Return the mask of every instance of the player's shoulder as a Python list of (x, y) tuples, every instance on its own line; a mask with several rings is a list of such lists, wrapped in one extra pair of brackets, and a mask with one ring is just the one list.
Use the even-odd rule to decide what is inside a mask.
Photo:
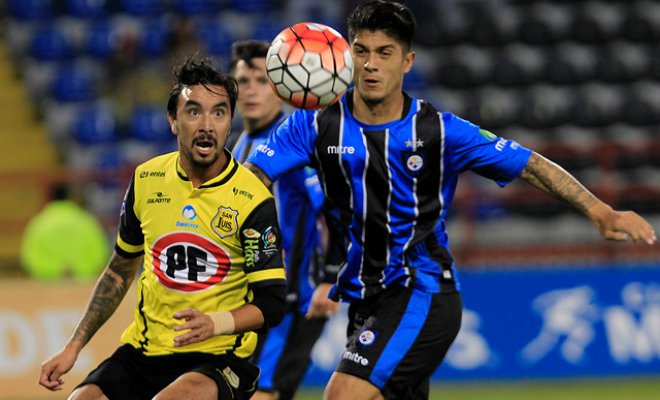
[(156, 156), (140, 164), (136, 168), (136, 175), (144, 177), (145, 174), (154, 176), (159, 175), (164, 175), (171, 166), (175, 163), (178, 156), (177, 150), (172, 152)]
[(233, 187), (232, 189), (235, 195), (244, 197), (248, 203), (254, 203), (255, 206), (267, 199), (272, 197), (272, 194), (268, 188), (249, 170), (241, 164), (237, 162), (237, 169), (232, 179)]

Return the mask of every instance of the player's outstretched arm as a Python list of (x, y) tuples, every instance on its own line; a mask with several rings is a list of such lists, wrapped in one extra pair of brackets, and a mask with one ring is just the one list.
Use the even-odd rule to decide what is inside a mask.
[(555, 163), (534, 152), (519, 177), (543, 191), (565, 201), (589, 217), (600, 231), (602, 236), (610, 240), (625, 241), (629, 238), (635, 242), (655, 243), (656, 235), (651, 225), (644, 219), (636, 213), (631, 211), (615, 211), (608, 205), (600, 200), (575, 179), (572, 175)]
[(104, 323), (109, 319), (123, 299), (131, 284), (142, 257), (132, 258), (125, 258), (114, 252), (102, 275), (98, 280), (83, 315), (77, 325), (71, 338), (61, 351), (49, 359), (42, 363), (39, 383), (50, 390), (61, 390), (64, 382), (60, 377), (69, 371), (73, 366), (81, 350)]
[(254, 173), (264, 184), (266, 187), (270, 187), (272, 183), (272, 182), (268, 176), (264, 173), (265, 172), (252, 163), (246, 161), (243, 165), (248, 169)]
[(286, 310), (285, 296), (286, 292), (284, 285), (272, 285), (253, 290), (254, 296), (252, 302), (230, 311), (220, 311), (207, 314), (195, 309), (188, 309), (177, 311), (173, 316), (177, 319), (182, 320), (182, 324), (174, 326), (174, 331), (184, 333), (174, 338), (174, 346), (179, 347), (203, 341), (213, 336), (234, 334), (257, 330), (265, 326), (274, 326), (281, 322)]

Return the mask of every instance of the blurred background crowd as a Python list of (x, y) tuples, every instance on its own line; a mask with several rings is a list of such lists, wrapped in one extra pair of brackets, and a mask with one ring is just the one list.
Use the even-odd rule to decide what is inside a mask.
[[(177, 147), (166, 120), (165, 105), (171, 83), (171, 67), (192, 54), (213, 56), (221, 66), (227, 67), (232, 41), (253, 38), (270, 41), (287, 25), (304, 20), (325, 23), (345, 34), (345, 17), (356, 1), (260, 0), (9, 0), (0, 2), (0, 264), (0, 272), (22, 275), (19, 251), (27, 225), (63, 185), (70, 199), (87, 210), (101, 223), (109, 248), (114, 238), (121, 199), (135, 164)], [(516, 140), (564, 166), (601, 198), (620, 209), (632, 209), (648, 218), (660, 232), (660, 2), (647, 0), (595, 1), (416, 0), (406, 2), (418, 17), (418, 33), (414, 47), (418, 58), (404, 85), (408, 91), (508, 139)], [(659, 246), (612, 245), (602, 241), (592, 225), (565, 205), (521, 183), (504, 189), (475, 176), (465, 175), (448, 221), (454, 252), (461, 267), (570, 264), (613, 261), (636, 264), (660, 260)], [(234, 133), (240, 133), (239, 119), (234, 118)]]

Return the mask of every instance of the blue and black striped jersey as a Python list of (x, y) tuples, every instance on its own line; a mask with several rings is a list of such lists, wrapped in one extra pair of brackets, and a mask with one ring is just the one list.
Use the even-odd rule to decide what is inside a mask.
[[(318, 262), (318, 254), (317, 249), (320, 245), (320, 239), (317, 227), (317, 218), (323, 204), (324, 196), (317, 174), (311, 167), (303, 167), (291, 171), (282, 175), (278, 181), (274, 183), (272, 188), (278, 214), (278, 219), (282, 233), (282, 246), (285, 251), (287, 278), (287, 301), (291, 304), (295, 304), (300, 313), (307, 313), (313, 292), (323, 272)], [(260, 145), (266, 142), (270, 135), (287, 117), (282, 113), (272, 123), (259, 131), (250, 133), (242, 132), (231, 151), (239, 162), (243, 162), (250, 153)]]
[(406, 95), (404, 113), (400, 119), (381, 125), (364, 124), (353, 117), (351, 110), (352, 92), (348, 92), (338, 103), (319, 111), (296, 110), (271, 136), (267, 142), (257, 147), (248, 160), (264, 171), (274, 181), (289, 169), (308, 164), (315, 165), (327, 198), (340, 210), (342, 223), (348, 236), (347, 258), (332, 294), (344, 300), (363, 299), (378, 293), (391, 284), (422, 287), (433, 292), (460, 290), (444, 220), (454, 195), (459, 174), (466, 170), (472, 170), (504, 186), (521, 173), (532, 152), (513, 141), (500, 138), (450, 113), (438, 112), (430, 103)]

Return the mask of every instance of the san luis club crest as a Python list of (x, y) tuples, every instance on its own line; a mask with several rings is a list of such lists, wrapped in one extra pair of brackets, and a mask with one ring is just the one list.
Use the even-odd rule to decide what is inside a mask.
[(222, 238), (235, 234), (237, 232), (238, 224), (237, 219), (238, 211), (230, 208), (221, 206), (211, 222), (211, 228)]

